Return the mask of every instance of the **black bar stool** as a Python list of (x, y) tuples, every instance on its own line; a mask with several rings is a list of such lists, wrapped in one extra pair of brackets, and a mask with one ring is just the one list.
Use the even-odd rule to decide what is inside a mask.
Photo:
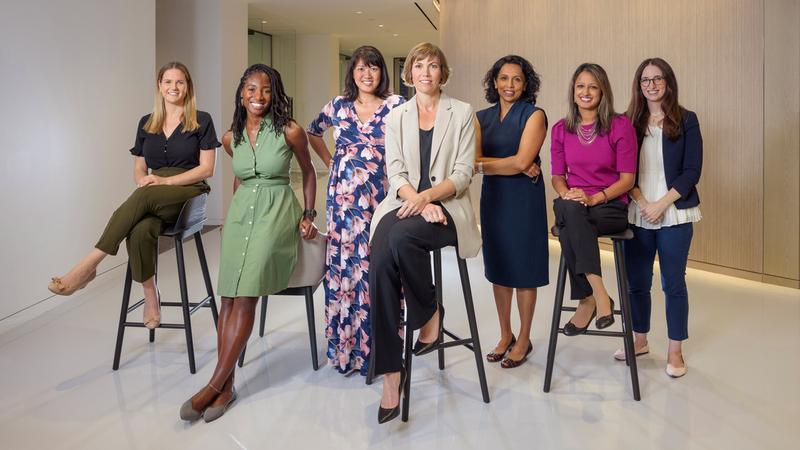
[[(599, 236), (612, 239), (620, 308), (612, 312), (622, 317), (622, 331), (587, 330), (585, 334), (595, 336), (623, 337), (624, 348), (626, 356), (626, 363), (630, 368), (633, 396), (636, 401), (640, 400), (640, 393), (636, 360), (634, 352), (630, 306), (628, 291), (627, 276), (622, 241), (633, 239), (633, 232), (629, 229), (617, 234)], [(576, 311), (576, 308), (563, 306), (563, 300), (567, 274), (566, 260), (562, 253), (560, 260), (557, 280), (554, 309), (550, 334), (544, 385), (544, 392), (550, 391), (558, 334), (564, 331), (561, 325), (561, 311)], [(559, 237), (559, 229), (555, 226), (550, 230), (555, 237)]]
[[(311, 357), (313, 370), (318, 370), (319, 366), (315, 327), (313, 296), (315, 287), (309, 286), (304, 286), (300, 287), (289, 287), (273, 295), (298, 296), (304, 296), (307, 316), (308, 329), (310, 342)], [(269, 296), (261, 296), (261, 303), (259, 336), (264, 337), (267, 306)], [(238, 363), (239, 367), (243, 367), (246, 349), (246, 345), (239, 358)]]
[[(490, 400), (479, 339), (470, 282), (467, 267), (466, 260), (457, 255), (457, 261), (470, 332), (470, 338), (461, 338), (443, 327), (440, 330), (439, 338), (440, 343), (437, 347), (439, 369), (444, 371), (445, 365), (444, 350), (450, 347), (463, 346), (474, 352), (483, 401), (488, 404)], [(402, 421), (408, 421), (410, 405), (410, 393), (414, 336), (414, 332), (406, 326), (404, 344), (404, 363), (407, 376), (403, 390)], [(441, 249), (433, 250), (433, 263), (436, 303), (443, 304), (442, 283)], [(371, 384), (374, 377), (374, 364), (370, 363), (366, 383)], [(444, 335), (451, 337), (451, 341), (444, 342)], [(402, 327), (406, 323), (401, 323)]]
[[(158, 328), (185, 329), (190, 371), (193, 375), (196, 371), (190, 316), (203, 306), (211, 309), (212, 315), (216, 330), (218, 315), (210, 276), (201, 237), (201, 232), (206, 219), (207, 194), (201, 194), (187, 201), (184, 205), (175, 224), (169, 226), (161, 232), (161, 236), (173, 237), (175, 246), (181, 298), (181, 302), (160, 302), (161, 306), (174, 307), (181, 307), (183, 315), (183, 323), (161, 323)], [(193, 236), (195, 243), (207, 294), (205, 298), (197, 302), (189, 302), (183, 248), (183, 241)], [(144, 327), (143, 322), (133, 322), (127, 321), (127, 314), (135, 310), (144, 304), (144, 299), (140, 300), (133, 305), (129, 307), (132, 282), (130, 264), (128, 264), (126, 274), (113, 363), (112, 369), (118, 371), (125, 327)], [(149, 330), (149, 341), (154, 343), (155, 335), (155, 330)]]

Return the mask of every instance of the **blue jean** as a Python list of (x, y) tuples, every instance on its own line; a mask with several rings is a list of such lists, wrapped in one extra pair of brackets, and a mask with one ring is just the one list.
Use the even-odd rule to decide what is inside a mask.
[(633, 330), (638, 333), (647, 333), (650, 329), (651, 303), (651, 292), (654, 260), (657, 251), (659, 258), (662, 287), (665, 294), (668, 337), (672, 340), (681, 341), (688, 338), (688, 295), (685, 278), (688, 255), (693, 233), (692, 222), (653, 230), (645, 229), (631, 225), (635, 238), (624, 242), (624, 246), (633, 326)]

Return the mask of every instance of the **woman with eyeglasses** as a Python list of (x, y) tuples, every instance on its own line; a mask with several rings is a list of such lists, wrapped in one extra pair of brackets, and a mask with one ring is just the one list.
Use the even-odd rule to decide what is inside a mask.
[[(635, 127), (639, 146), (638, 170), (634, 187), (629, 193), (634, 201), (630, 206), (628, 216), (635, 238), (624, 243), (634, 335), (634, 346), (636, 357), (649, 352), (647, 334), (650, 330), (651, 292), (654, 258), (658, 252), (662, 284), (665, 295), (667, 325), (669, 342), (666, 372), (670, 377), (677, 378), (686, 374), (687, 368), (682, 355), (682, 342), (688, 338), (688, 294), (685, 279), (685, 273), (693, 232), (693, 224), (701, 219), (697, 186), (701, 174), (703, 143), (696, 114), (682, 107), (678, 100), (678, 86), (672, 67), (661, 58), (651, 58), (643, 61), (636, 70), (632, 85), (632, 95), (627, 114)], [(615, 359), (625, 361), (625, 352), (621, 349), (614, 354)]]
[[(370, 335), (369, 263), (370, 255), (369, 237), (374, 211), (386, 195), (387, 182), (384, 144), (385, 120), (391, 110), (405, 101), (401, 96), (392, 94), (384, 58), (377, 48), (363, 45), (353, 52), (347, 72), (344, 93), (329, 102), (307, 128), (310, 145), (329, 168), (326, 208), (328, 243), (324, 283), (327, 350), (328, 363), (343, 375), (356, 371), (366, 377), (370, 358)], [(331, 155), (322, 137), (328, 128), (334, 128), (335, 152)]]
[[(549, 284), (547, 218), (544, 184), (541, 179), (539, 153), (547, 133), (547, 119), (544, 111), (535, 105), (540, 79), (530, 62), (518, 55), (507, 55), (496, 61), (486, 74), (483, 82), (486, 100), (494, 105), (476, 113), (480, 126), (477, 133), (476, 172), (484, 174), (481, 193), (480, 208), (485, 275), (492, 285), (500, 326), (500, 342), (485, 358), (490, 362), (500, 362), (502, 368), (514, 368), (522, 364), (534, 349), (530, 339), (531, 327), (536, 302), (537, 288)], [(516, 338), (512, 332), (511, 323), (512, 297), (515, 291), (520, 320), (520, 329)]]
[(619, 233), (627, 228), (628, 200), (627, 192), (633, 187), (637, 161), (636, 135), (629, 119), (624, 115), (615, 113), (613, 107), (613, 95), (608, 77), (604, 69), (597, 64), (583, 63), (575, 70), (570, 84), (568, 113), (566, 117), (554, 125), (551, 136), (551, 156), (552, 184), (558, 195), (554, 202), (555, 221), (558, 228), (562, 253), (566, 260), (571, 288), (571, 298), (580, 301), (575, 313), (564, 327), (564, 335), (571, 336), (585, 333), (596, 315), (595, 327), (601, 330), (614, 324), (614, 304), (604, 286), (601, 275), (600, 255), (597, 240), (598, 235)]

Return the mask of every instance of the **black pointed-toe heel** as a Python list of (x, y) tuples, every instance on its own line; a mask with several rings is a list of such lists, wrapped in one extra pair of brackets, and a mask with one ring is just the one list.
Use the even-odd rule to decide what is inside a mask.
[(404, 386), (406, 379), (406, 374), (405, 369), (401, 369), (401, 373), (400, 384), (398, 390), (398, 404), (393, 408), (382, 408), (379, 403), (378, 419), (378, 423), (382, 424), (390, 421), (397, 417), (400, 413), (401, 406), (402, 400), (402, 394)]
[(425, 343), (417, 339), (413, 349), (413, 353), (415, 356), (419, 356), (427, 354), (435, 350), (441, 342), (442, 333), (441, 332), (443, 324), (443, 318), (445, 313), (444, 309), (443, 304), (438, 304), (439, 318), (439, 328), (440, 332), (438, 334), (437, 339), (429, 343)]
[(615, 303), (613, 299), (610, 299), (611, 313), (608, 315), (596, 318), (595, 325), (597, 329), (603, 329), (607, 328), (615, 323), (614, 312)]
[(585, 327), (579, 327), (574, 324), (570, 321), (563, 327), (563, 334), (566, 336), (575, 336), (580, 334), (584, 334), (588, 329), (593, 319), (595, 318), (597, 310), (596, 305), (589, 320)]

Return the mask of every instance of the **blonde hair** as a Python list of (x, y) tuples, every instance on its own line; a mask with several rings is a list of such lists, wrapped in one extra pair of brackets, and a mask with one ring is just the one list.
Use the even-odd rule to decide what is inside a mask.
[(403, 71), (401, 78), (406, 86), (413, 87), (412, 70), (412, 66), (416, 61), (428, 58), (434, 59), (438, 59), (442, 73), (442, 78), (440, 82), (442, 86), (446, 84), (450, 75), (450, 69), (445, 56), (441, 49), (432, 43), (427, 42), (423, 42), (412, 48), (405, 60)]
[(193, 131), (199, 129), (199, 124), (197, 120), (196, 98), (191, 77), (187, 67), (183, 64), (179, 62), (169, 62), (160, 68), (159, 73), (158, 71), (153, 111), (143, 128), (147, 133), (156, 134), (162, 131), (166, 117), (164, 99), (160, 91), (160, 84), (166, 71), (173, 69), (181, 70), (186, 80), (187, 88), (186, 96), (184, 100), (184, 110), (181, 123), (184, 131)]
[(597, 108), (597, 119), (595, 123), (595, 130), (598, 134), (603, 135), (608, 134), (611, 129), (611, 122), (615, 116), (613, 96), (609, 79), (605, 71), (600, 65), (591, 63), (582, 63), (575, 71), (572, 77), (569, 89), (569, 106), (565, 122), (565, 127), (568, 132), (575, 134), (577, 129), (581, 123), (581, 118), (579, 109), (574, 100), (575, 82), (579, 75), (584, 72), (588, 73), (594, 77), (597, 81), (602, 95)]

